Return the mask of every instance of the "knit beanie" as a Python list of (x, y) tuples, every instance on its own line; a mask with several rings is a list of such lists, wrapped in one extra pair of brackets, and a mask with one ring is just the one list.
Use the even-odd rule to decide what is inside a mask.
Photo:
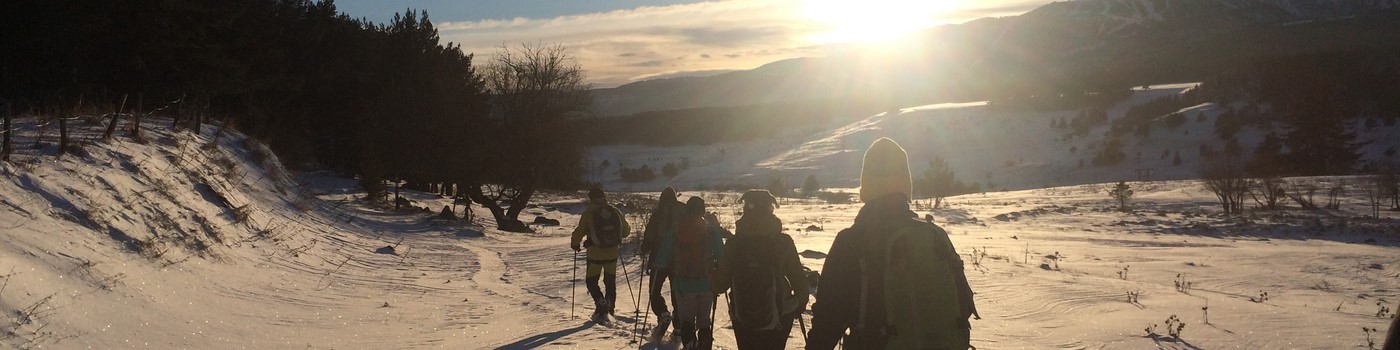
[(670, 187), (666, 187), (660, 192), (658, 205), (676, 204), (680, 203), (677, 197), (677, 192), (674, 188)]
[(691, 196), (685, 204), (685, 209), (684, 214), (694, 216), (699, 216), (704, 215), (706, 211), (706, 207), (705, 202), (701, 197), (695, 196)]
[(864, 157), (860, 180), (860, 199), (865, 203), (893, 193), (903, 194), (906, 200), (912, 197), (912, 182), (906, 152), (895, 142), (888, 138), (882, 138), (875, 141), (866, 152)]
[(760, 189), (754, 189), (748, 191), (741, 196), (740, 201), (744, 203), (744, 210), (745, 214), (752, 212), (762, 212), (771, 213), (775, 208), (779, 206), (775, 198), (769, 191)]

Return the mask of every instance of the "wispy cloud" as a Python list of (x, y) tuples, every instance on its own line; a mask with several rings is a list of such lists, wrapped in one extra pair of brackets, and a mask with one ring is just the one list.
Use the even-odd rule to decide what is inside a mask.
[[(802, 0), (732, 0), (665, 6), (650, 6), (631, 9), (542, 19), (522, 18), (436, 23), (443, 38), (461, 45), (465, 51), (476, 53), (478, 62), (488, 60), (501, 45), (517, 45), (521, 43), (559, 43), (565, 45), (579, 59), (595, 86), (608, 87), (643, 79), (671, 76), (687, 76), (754, 68), (763, 64), (788, 58), (823, 55), (824, 44), (813, 41), (814, 34), (830, 29), (827, 24), (814, 22), (802, 14)], [(980, 12), (974, 9), (960, 9), (966, 14), (985, 16), (1024, 2), (1043, 3), (1047, 1), (1009, 0), (995, 4), (999, 9)], [(949, 18), (948, 23), (970, 20)]]

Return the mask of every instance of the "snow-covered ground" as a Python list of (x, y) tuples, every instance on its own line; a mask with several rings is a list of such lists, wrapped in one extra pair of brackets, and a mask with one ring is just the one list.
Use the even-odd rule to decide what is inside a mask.
[[(75, 132), (86, 154), (55, 158), (53, 146), (29, 147), (38, 133), (32, 121), (22, 121), (24, 146), (11, 163), (0, 162), (0, 311), (0, 345), (22, 348), (246, 348), (255, 349), (584, 348), (656, 348), (655, 344), (631, 343), (640, 268), (629, 251), (619, 289), (619, 318), (609, 326), (584, 321), (591, 310), (582, 286), (572, 285), (574, 261), (567, 239), (584, 205), (577, 194), (545, 194), (521, 217), (527, 221), (537, 215), (561, 220), (561, 226), (536, 226), (533, 234), (497, 232), (487, 211), (475, 209), (475, 225), (432, 218), (451, 201), (431, 194), (405, 191), (422, 209), (398, 212), (366, 204), (353, 180), (328, 173), (291, 174), (242, 136), (224, 136), (218, 147), (206, 148), (214, 128), (198, 136), (151, 128), (147, 143), (95, 140), (101, 125), (85, 125)], [(1344, 194), (1341, 210), (1258, 212), (1235, 218), (1221, 216), (1212, 196), (1193, 181), (1133, 182), (1133, 212), (1115, 212), (1102, 183), (950, 197), (949, 207), (932, 213), (964, 255), (983, 320), (973, 321), (973, 344), (984, 349), (1090, 348), (1119, 349), (1165, 348), (1344, 349), (1365, 348), (1364, 326), (1386, 330), (1388, 318), (1376, 315), (1379, 303), (1394, 309), (1400, 290), (1400, 212), (1383, 212), (1380, 219), (1367, 218), (1360, 188)], [(785, 199), (778, 213), (804, 253), (804, 264), (819, 271), (834, 233), (850, 224), (860, 205)], [(706, 197), (725, 223), (734, 222), (736, 193), (681, 191)], [(1186, 323), (1180, 339), (1147, 337), (1145, 330), (1174, 315)], [(719, 345), (733, 349), (732, 333), (721, 315), (716, 336)], [(802, 347), (801, 335), (794, 330), (789, 348)], [(1351, 178), (1319, 178), (1316, 182), (1359, 182)], [(1177, 278), (1190, 282), (1190, 290), (1176, 291)], [(1136, 303), (1128, 303), (1128, 292), (1142, 293)], [(391, 246), (394, 254), (375, 253)]]
[[(1212, 102), (1185, 108), (1186, 123), (1172, 128), (1158, 121), (1148, 136), (1127, 135), (1121, 138), (1126, 161), (1110, 166), (1092, 166), (1092, 160), (1105, 144), (1109, 122), (1092, 128), (1085, 136), (1069, 137), (1071, 130), (1051, 128), (1052, 120), (1068, 121), (1081, 113), (1077, 110), (1046, 112), (1009, 112), (995, 110), (983, 103), (953, 103), (914, 107), (877, 114), (842, 125), (796, 125), (790, 132), (761, 140), (700, 146), (674, 147), (615, 145), (592, 148), (592, 179), (616, 190), (659, 191), (662, 187), (697, 188), (764, 187), (775, 177), (796, 188), (811, 174), (825, 187), (857, 187), (863, 151), (876, 139), (889, 136), (908, 151), (913, 172), (924, 171), (933, 157), (943, 157), (959, 181), (979, 184), (983, 190), (1012, 190), (1122, 181), (1196, 179), (1202, 144), (1221, 151), (1226, 143), (1215, 134), (1215, 120), (1226, 109)], [(1383, 153), (1400, 145), (1400, 126), (1378, 126), (1367, 130), (1360, 123), (1352, 128), (1357, 132), (1363, 162), (1375, 160), (1395, 161), (1394, 157)], [(1165, 96), (1181, 94), (1199, 85), (1194, 83), (1156, 85), (1133, 90), (1133, 95), (1105, 109), (1111, 119), (1120, 118), (1131, 108)], [(1251, 124), (1235, 134), (1246, 151), (1252, 151), (1268, 132), (1283, 133), (1281, 123), (1266, 130)], [(622, 182), (617, 174), (620, 167), (638, 168), (644, 164), (658, 172), (657, 180), (646, 182)], [(666, 163), (690, 165), (673, 178), (661, 176), (660, 170)], [(1168, 154), (1181, 156), (1182, 162), (1176, 165)], [(1231, 102), (1229, 108), (1243, 108), (1244, 102)], [(805, 135), (801, 130), (820, 130)], [(596, 167), (606, 160), (608, 167)]]

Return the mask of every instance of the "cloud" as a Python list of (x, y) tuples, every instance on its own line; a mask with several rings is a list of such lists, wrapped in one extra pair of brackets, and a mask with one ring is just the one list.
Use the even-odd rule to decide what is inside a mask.
[[(558, 43), (567, 47), (587, 72), (589, 81), (598, 87), (608, 87), (675, 72), (703, 72), (751, 69), (773, 61), (797, 57), (823, 55), (823, 44), (813, 40), (816, 34), (829, 29), (829, 25), (815, 22), (802, 13), (803, 0), (729, 0), (662, 6), (647, 6), (630, 9), (547, 18), (517, 18), (435, 23), (443, 39), (460, 45), (464, 51), (476, 53), (478, 63), (490, 60), (502, 45), (514, 46), (523, 43)], [(978, 2), (984, 10), (962, 9), (964, 14), (1000, 13), (999, 8)], [(996, 4), (1011, 9), (1033, 2), (1028, 0), (1004, 0)], [(724, 59), (709, 59), (716, 56), (704, 52), (723, 52)]]
[(733, 69), (717, 69), (713, 70), (676, 71), (642, 75), (634, 77), (632, 78), (637, 81), (643, 80), (662, 79), (686, 77), (698, 77), (709, 76), (738, 71)]
[(624, 66), (631, 67), (641, 67), (645, 68), (650, 67), (657, 67), (668, 66), (668, 62), (661, 60), (649, 60), (651, 61), (646, 61), (627, 64)]
[[(675, 28), (673, 34), (678, 36), (686, 43), (708, 47), (739, 47), (747, 45), (787, 41), (802, 34), (795, 33), (782, 26), (753, 26), (749, 27), (735, 26), (725, 28), (703, 27)], [(725, 24), (717, 24), (716, 27), (725, 27)]]

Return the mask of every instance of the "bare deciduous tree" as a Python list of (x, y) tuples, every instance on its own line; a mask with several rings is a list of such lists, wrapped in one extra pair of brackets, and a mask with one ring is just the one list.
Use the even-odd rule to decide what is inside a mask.
[(1383, 164), (1377, 166), (1376, 181), (1376, 185), (1380, 191), (1382, 202), (1389, 201), (1389, 208), (1392, 210), (1400, 210), (1400, 164), (1392, 162), (1391, 163)]
[(1251, 181), (1252, 185), (1249, 194), (1260, 208), (1267, 210), (1274, 210), (1281, 209), (1283, 205), (1283, 201), (1287, 198), (1287, 192), (1284, 187), (1286, 182), (1280, 177), (1272, 176), (1255, 178)]
[(1217, 195), (1226, 215), (1242, 214), (1243, 210), (1243, 204), (1244, 196), (1248, 194), (1251, 181), (1247, 176), (1242, 162), (1236, 157), (1229, 155), (1223, 155), (1203, 161), (1201, 168), (1201, 180), (1206, 189)]
[(493, 164), (493, 169), (486, 169), (475, 183), (464, 188), (469, 198), (485, 207), (489, 208), (502, 228), (525, 228), (516, 219), (536, 190), (545, 187), (566, 187), (576, 185), (583, 170), (582, 162), (583, 151), (576, 136), (565, 127), (571, 117), (582, 113), (591, 104), (590, 85), (584, 82), (586, 76), (582, 68), (562, 45), (523, 44), (517, 48), (500, 47), (494, 59), (485, 70), (485, 86), (491, 95), (492, 114), (499, 130), (483, 137), (491, 139), (481, 151), (486, 164)]
[(1345, 191), (1347, 186), (1346, 181), (1339, 179), (1329, 186), (1327, 190), (1328, 203), (1326, 208), (1335, 210), (1340, 208), (1340, 197)]
[(1380, 209), (1386, 199), (1383, 193), (1384, 183), (1380, 176), (1374, 175), (1366, 177), (1362, 186), (1361, 186), (1373, 218), (1379, 218)]
[(1286, 194), (1292, 201), (1305, 209), (1319, 209), (1315, 203), (1314, 198), (1319, 188), (1315, 181), (1308, 179), (1296, 179), (1289, 182), (1289, 189)]

